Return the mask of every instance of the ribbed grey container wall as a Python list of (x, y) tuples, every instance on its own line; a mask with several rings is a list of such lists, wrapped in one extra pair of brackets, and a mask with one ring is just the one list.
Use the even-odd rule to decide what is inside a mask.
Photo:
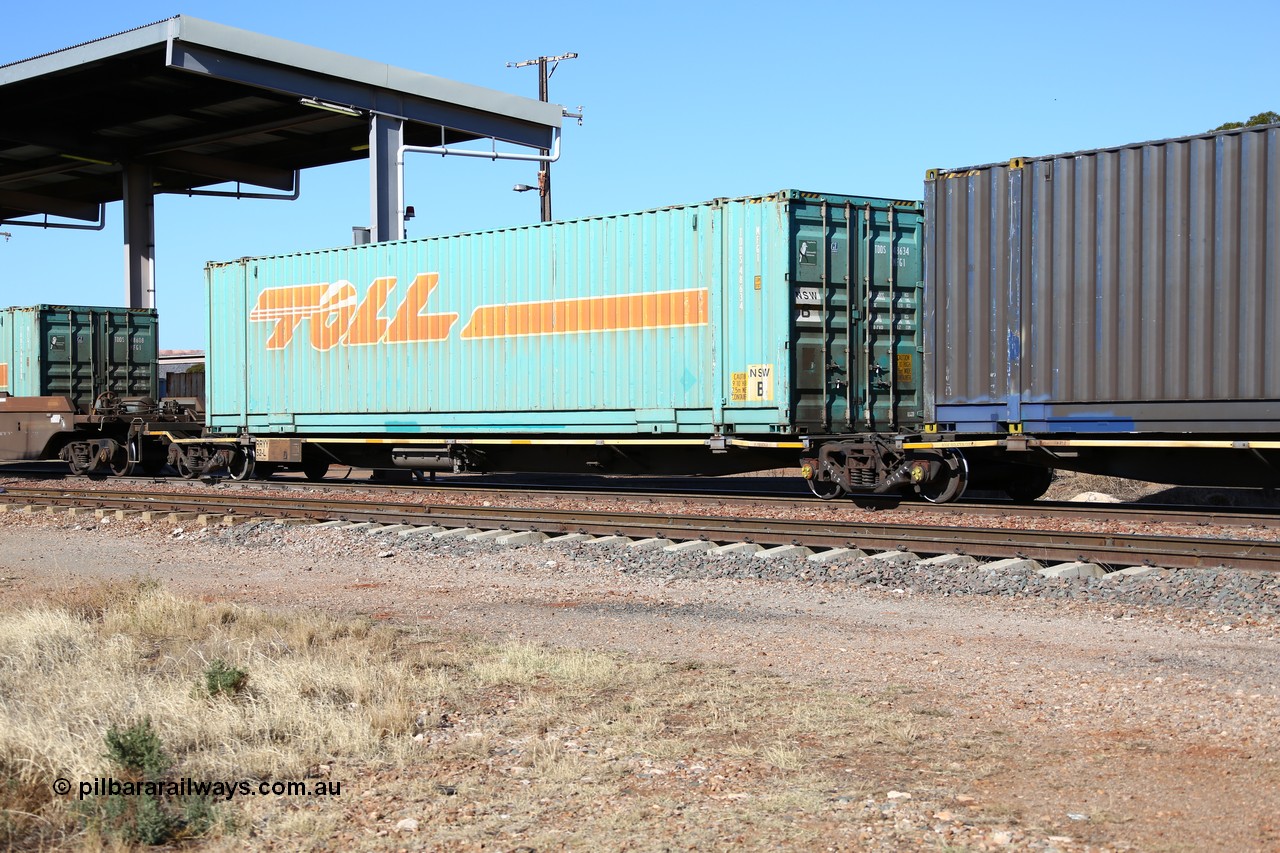
[(932, 173), (926, 183), (925, 420), (955, 424), (960, 431), (981, 431), (1014, 422), (1029, 430), (1094, 431), (1266, 431), (1280, 416), (1280, 125)]

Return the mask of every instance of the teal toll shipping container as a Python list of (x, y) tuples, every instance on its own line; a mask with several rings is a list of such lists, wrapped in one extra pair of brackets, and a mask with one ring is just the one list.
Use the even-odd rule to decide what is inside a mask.
[(157, 390), (157, 317), (156, 310), (73, 306), (42, 305), (0, 310), (0, 459), (19, 460), (55, 457), (73, 439), (90, 432), (96, 437), (112, 433), (103, 423), (109, 417), (131, 416), (139, 408), (131, 401), (154, 398)]
[(328, 461), (452, 470), (569, 470), (715, 473), (799, 464), (806, 438), (894, 433), (917, 428), (921, 413), (919, 357), (922, 221), (919, 203), (784, 190), (776, 194), (449, 236), (212, 263), (207, 268), (210, 325), (207, 410), (210, 436), (233, 438), (257, 453), (257, 464), (284, 464), (322, 473)]

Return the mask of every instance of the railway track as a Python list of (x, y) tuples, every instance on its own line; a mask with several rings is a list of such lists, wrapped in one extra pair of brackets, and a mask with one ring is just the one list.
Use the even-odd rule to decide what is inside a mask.
[(444, 504), (391, 504), (375, 500), (306, 497), (281, 491), (213, 490), (203, 494), (145, 494), (134, 491), (86, 490), (63, 488), (10, 487), (0, 498), (9, 505), (95, 509), (157, 513), (190, 513), (267, 517), (484, 530), (536, 531), (549, 535), (570, 533), (726, 543), (740, 541), (766, 546), (803, 545), (812, 548), (856, 548), (868, 551), (909, 551), (923, 556), (956, 553), (995, 558), (1018, 556), (1046, 562), (1079, 561), (1114, 566), (1153, 565), (1171, 568), (1206, 568), (1224, 566), (1241, 569), (1280, 571), (1280, 542), (1157, 535), (876, 523), (833, 520), (754, 518), (657, 513)]
[[(812, 496), (789, 478), (720, 478), (691, 480), (687, 478), (559, 478), (540, 481), (527, 477), (447, 477), (425, 483), (385, 483), (361, 479), (328, 479), (317, 482), (278, 476), (268, 481), (219, 481), (224, 488), (248, 491), (376, 491), (420, 495), (434, 491), (455, 496), (512, 501), (531, 496), (570, 495), (581, 500), (607, 499), (648, 502), (775, 507), (781, 502), (799, 508), (895, 510), (953, 517), (958, 521), (967, 517), (1006, 517), (1013, 513), (1023, 518), (1086, 519), (1142, 524), (1153, 522), (1191, 525), (1264, 528), (1280, 528), (1280, 510), (1269, 507), (1222, 507), (1156, 504), (1112, 504), (1042, 501), (1030, 504), (970, 499), (941, 506), (889, 496), (865, 496), (828, 502)], [(44, 473), (73, 489), (95, 481), (87, 477), (67, 475), (59, 470), (56, 474)], [(193, 487), (191, 480), (174, 477), (139, 481), (180, 488)], [(755, 480), (765, 485), (753, 487)]]

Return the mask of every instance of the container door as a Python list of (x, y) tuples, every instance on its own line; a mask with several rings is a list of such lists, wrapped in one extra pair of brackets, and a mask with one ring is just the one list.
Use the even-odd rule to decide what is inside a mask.
[(794, 361), (793, 374), (797, 426), (808, 433), (847, 432), (850, 413), (848, 388), (856, 367), (856, 352), (851, 339), (858, 320), (849, 287), (857, 268), (852, 259), (857, 245), (856, 225), (851, 241), (849, 222), (853, 209), (844, 205), (794, 203), (791, 246), (793, 338)]
[(920, 429), (922, 418), (921, 354), (922, 350), (921, 297), (923, 293), (923, 217), (918, 203), (905, 207), (894, 202), (879, 209), (864, 211), (864, 244), (869, 254), (865, 279), (867, 311), (865, 357), (863, 422), (872, 430), (912, 430)]
[(52, 308), (44, 311), (41, 321), (42, 337), (42, 395), (67, 396), (78, 410), (88, 412), (100, 394), (109, 392), (120, 398), (155, 396), (155, 314), (81, 308)]
[(86, 411), (95, 398), (98, 385), (95, 374), (101, 358), (91, 321), (93, 312), (81, 312), (78, 317), (75, 309), (51, 308), (42, 311), (37, 325), (40, 330), (39, 348), (40, 376), (39, 396), (66, 396), (79, 411)]
[(103, 387), (121, 397), (148, 397), (155, 399), (158, 393), (156, 360), (158, 356), (155, 316), (152, 312), (121, 310), (100, 314), (103, 328), (102, 341), (106, 354), (103, 364), (105, 373)]
[(918, 307), (922, 284), (920, 258), (921, 222), (917, 205), (852, 200), (844, 204), (826, 202), (798, 208), (794, 221), (792, 266), (794, 366), (797, 421), (802, 431), (818, 435), (914, 428), (920, 419)]
[[(236, 433), (247, 427), (249, 374), (263, 360), (248, 353), (247, 329), (251, 303), (249, 293), (251, 285), (248, 262), (238, 261), (224, 264), (206, 265), (206, 282), (209, 310), (209, 330), (207, 346), (205, 383), (207, 423), (213, 432)], [(284, 381), (284, 377), (277, 377), (276, 381)]]

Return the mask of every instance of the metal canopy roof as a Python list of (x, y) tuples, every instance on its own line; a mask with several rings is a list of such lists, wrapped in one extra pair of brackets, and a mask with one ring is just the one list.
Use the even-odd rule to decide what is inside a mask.
[(435, 146), (488, 137), (534, 148), (551, 149), (561, 123), (562, 107), (472, 86), (188, 17), (180, 16), (0, 68), (0, 195), (0, 220), (39, 214), (95, 221), (101, 204), (123, 199), (128, 168), (145, 167), (154, 192), (180, 192), (232, 180), (283, 191), (293, 188), (294, 170), (369, 157), (371, 122), (388, 118), (403, 128), (403, 145)]

